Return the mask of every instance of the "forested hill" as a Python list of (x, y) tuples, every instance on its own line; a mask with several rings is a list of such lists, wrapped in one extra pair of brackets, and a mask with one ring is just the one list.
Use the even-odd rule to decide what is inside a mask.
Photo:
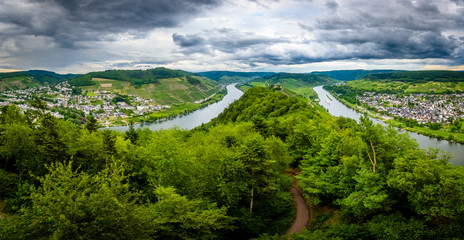
[(221, 83), (230, 83), (247, 81), (275, 74), (274, 72), (243, 72), (223, 71), (209, 71), (205, 72), (201, 72), (197, 74), (212, 79)]
[[(16, 105), (4, 106), (0, 115), (0, 239), (246, 239), (257, 238), (263, 240), (290, 239), (284, 234), (295, 218), (291, 194), (292, 180), (287, 171), (299, 173), (296, 177), (301, 190), (312, 205), (312, 222), (307, 230), (290, 238), (299, 239), (464, 239), (464, 167), (449, 165), (447, 156), (435, 150), (424, 151), (408, 136), (372, 123), (368, 118), (361, 118), (360, 123), (348, 118), (335, 118), (320, 114), (305, 102), (285, 95), (276, 88), (251, 88), (212, 123), (190, 131), (176, 129), (157, 131), (130, 128), (126, 133), (99, 128), (89, 120), (84, 128), (42, 112), (31, 112), (24, 116)], [(289, 166), (299, 169), (294, 172)]]
[[(312, 108), (301, 105), (270, 89), (256, 88), (249, 90), (216, 119), (214, 123), (251, 121), (255, 129), (267, 137), (279, 137), (286, 145), (294, 165), (302, 171), (297, 177), (301, 189), (313, 207), (313, 219), (308, 230), (291, 239), (404, 239), (405, 235), (409, 239), (462, 239), (464, 235), (464, 206), (458, 203), (464, 202), (464, 168), (449, 164), (447, 155), (436, 150), (421, 150), (416, 142), (405, 134), (399, 134), (395, 130), (376, 125), (366, 117), (362, 117), (359, 124), (354, 120), (341, 117), (337, 119), (316, 114)], [(273, 101), (278, 105), (285, 102), (287, 108), (273, 107), (266, 104)], [(280, 239), (263, 237), (261, 239)]]
[(366, 92), (375, 92), (392, 94), (399, 93), (406, 93), (443, 94), (460, 93), (464, 92), (464, 72), (454, 71), (399, 71), (397, 72), (371, 74), (362, 79), (347, 82), (346, 84), (338, 86), (326, 86), (327, 89), (341, 95), (346, 100), (354, 104), (357, 102), (356, 97)]
[(183, 71), (177, 70), (173, 70), (161, 67), (157, 68), (145, 70), (108, 70), (100, 72), (91, 72), (73, 79), (68, 82), (74, 86), (88, 86), (97, 84), (92, 80), (96, 78), (103, 79), (107, 79), (123, 81), (127, 81), (136, 86), (152, 83), (159, 83), (159, 79), (182, 78), (186, 78), (189, 83), (194, 84), (199, 84), (202, 82), (197, 78), (191, 76), (194, 74)]
[(361, 79), (365, 77), (370, 74), (385, 73), (389, 73), (394, 71), (396, 70), (364, 70), (360, 69), (358, 70), (341, 70), (325, 71), (313, 72), (311, 73), (318, 74), (323, 74), (335, 79), (342, 81), (349, 81), (354, 80)]
[(276, 84), (279, 83), (285, 85), (286, 82), (291, 81), (296, 81), (304, 83), (310, 85), (324, 85), (328, 84), (335, 83), (338, 81), (326, 75), (320, 74), (306, 73), (278, 73), (273, 75), (263, 77), (262, 80), (272, 84)]
[(51, 85), (73, 78), (79, 75), (69, 74), (63, 75), (48, 71), (40, 70), (30, 70), (28, 71), (15, 72), (5, 73), (0, 73), (0, 91), (9, 90), (23, 89), (29, 87), (41, 86), (46, 85)]
[(394, 81), (398, 81), (415, 83), (423, 83), (431, 81), (440, 82), (464, 82), (464, 72), (455, 71), (433, 70), (428, 71), (397, 71), (389, 73), (379, 73), (373, 74), (366, 76), (366, 79), (371, 80)]
[(291, 113), (300, 112), (304, 112), (307, 114), (313, 114), (313, 109), (310, 108), (309, 105), (295, 98), (288, 97), (279, 92), (275, 92), (263, 87), (254, 87), (244, 93), (240, 100), (234, 102), (216, 118), (212, 120), (212, 124), (247, 121), (256, 121), (256, 119), (267, 119), (270, 117), (279, 117)]

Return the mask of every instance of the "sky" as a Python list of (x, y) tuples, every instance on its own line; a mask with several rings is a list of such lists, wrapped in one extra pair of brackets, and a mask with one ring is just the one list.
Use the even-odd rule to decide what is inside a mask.
[(382, 69), (427, 70), (437, 69), (464, 70), (464, 0), (254, 0), (4, 0), (0, 0), (0, 72), (18, 70), (41, 69), (64, 73), (83, 73), (113, 69), (143, 69), (162, 67), (196, 72), (218, 70), (245, 71), (304, 72), (344, 69)]

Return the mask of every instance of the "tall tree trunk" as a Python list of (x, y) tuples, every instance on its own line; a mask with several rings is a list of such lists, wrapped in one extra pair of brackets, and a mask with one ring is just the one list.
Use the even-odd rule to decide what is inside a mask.
[(369, 153), (370, 152), (366, 152), (368, 153), (368, 156), (370, 160), (373, 167), (373, 171), (375, 174), (376, 168), (376, 162), (377, 164), (376, 158), (376, 154), (374, 146), (371, 140), (370, 142), (369, 140), (370, 144), (373, 154), (373, 160), (371, 157)]
[(253, 206), (253, 199), (254, 191), (254, 187), (251, 188), (251, 192), (250, 207), (250, 214), (252, 212)]

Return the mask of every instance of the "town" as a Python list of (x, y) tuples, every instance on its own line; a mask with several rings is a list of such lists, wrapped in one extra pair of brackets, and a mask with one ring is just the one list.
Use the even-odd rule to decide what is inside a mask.
[(445, 124), (450, 124), (453, 120), (464, 117), (464, 94), (414, 94), (404, 95), (367, 92), (366, 92), (361, 96), (357, 96), (357, 98), (361, 104), (370, 110), (373, 110), (383, 115), (408, 119), (415, 119), (419, 124), (436, 123)]
[(78, 88), (72, 88), (67, 82), (63, 82), (51, 87), (47, 86), (35, 87), (19, 90), (6, 91), (0, 92), (0, 106), (5, 106), (13, 104), (17, 105), (23, 113), (29, 110), (38, 110), (29, 103), (33, 100), (35, 95), (41, 98), (46, 103), (46, 112), (58, 118), (65, 118), (60, 112), (67, 111), (76, 111), (85, 116), (91, 115), (101, 122), (109, 124), (108, 120), (113, 119), (123, 119), (135, 116), (143, 115), (154, 111), (158, 111), (165, 108), (172, 108), (167, 105), (157, 105), (153, 99), (144, 99), (137, 96), (119, 96), (109, 91), (96, 90), (94, 91), (89, 90), (84, 92)]

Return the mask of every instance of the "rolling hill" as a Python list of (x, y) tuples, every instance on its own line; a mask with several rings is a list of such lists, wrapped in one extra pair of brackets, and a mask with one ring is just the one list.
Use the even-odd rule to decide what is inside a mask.
[(464, 72), (455, 71), (435, 70), (431, 70), (427, 71), (396, 71), (388, 73), (379, 73), (370, 75), (365, 78), (372, 80), (393, 81), (397, 81), (419, 83), (423, 83), (432, 81), (437, 82), (464, 82)]
[(0, 73), (0, 91), (22, 89), (30, 87), (42, 86), (47, 85), (53, 85), (58, 83), (75, 77), (80, 75), (69, 74), (63, 75), (48, 71), (38, 70), (30, 70), (28, 71), (16, 72), (4, 73)]
[(396, 70), (364, 70), (360, 69), (358, 70), (341, 70), (325, 71), (313, 72), (311, 73), (318, 74), (323, 74), (335, 79), (342, 81), (350, 81), (364, 78), (370, 74), (385, 73), (389, 73), (394, 71)]
[(282, 90), (286, 95), (292, 96), (296, 94), (300, 95), (304, 97), (311, 97), (316, 95), (312, 88), (319, 85), (325, 85), (335, 83), (339, 81), (328, 76), (322, 74), (304, 73), (279, 73), (263, 77), (244, 84), (241, 87), (242, 90), (246, 90), (252, 87), (257, 86), (267, 86), (276, 84), (280, 84), (283, 88)]
[(355, 95), (367, 91), (372, 92), (395, 93), (434, 93), (438, 94), (445, 93), (460, 93), (464, 92), (464, 72), (452, 71), (399, 71), (397, 72), (371, 74), (362, 79), (351, 81), (340, 87), (336, 87), (333, 89), (338, 89), (338, 93), (342, 93), (339, 91), (349, 91), (353, 93), (347, 95)]
[(300, 73), (279, 73), (272, 75), (263, 77), (262, 79), (270, 84), (275, 84), (279, 83), (285, 86), (287, 84), (293, 84), (300, 83), (297, 85), (312, 85), (312, 86), (329, 84), (338, 82), (337, 80), (325, 75), (321, 74), (316, 74), (310, 73), (306, 74)]
[(272, 75), (276, 73), (272, 72), (244, 72), (222, 71), (208, 71), (206, 72), (202, 72), (198, 73), (198, 75), (212, 79), (223, 84), (227, 83), (244, 82), (253, 80), (259, 78)]
[(153, 99), (160, 104), (176, 104), (192, 102), (207, 98), (216, 93), (221, 89), (220, 85), (213, 80), (183, 71), (167, 69), (168, 68), (156, 68), (147, 70), (110, 70), (99, 72), (93, 72), (80, 76), (69, 81), (70, 85), (81, 87), (85, 90), (103, 90), (124, 95), (135, 95), (149, 99)]

